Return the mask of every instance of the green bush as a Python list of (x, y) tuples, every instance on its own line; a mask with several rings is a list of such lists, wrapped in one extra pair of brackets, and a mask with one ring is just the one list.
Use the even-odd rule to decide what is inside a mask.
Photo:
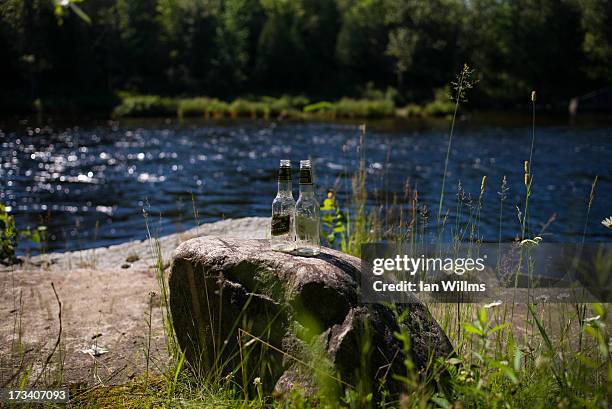
[(208, 105), (211, 101), (207, 98), (197, 97), (195, 98), (186, 99), (182, 99), (178, 102), (177, 111), (177, 117), (182, 118), (192, 116), (205, 116), (207, 111)]
[(388, 87), (384, 90), (376, 88), (373, 82), (368, 82), (365, 87), (361, 94), (361, 99), (372, 100), (388, 100), (396, 102), (399, 97), (398, 90), (392, 87)]
[(262, 102), (268, 105), (269, 113), (274, 116), (290, 116), (292, 117), (299, 116), (299, 112), (310, 102), (309, 99), (303, 96), (296, 96), (284, 95), (278, 98), (266, 96), (260, 98)]
[(255, 117), (257, 111), (256, 102), (244, 99), (238, 98), (232, 102), (229, 106), (229, 112), (232, 117)]
[(403, 117), (420, 117), (424, 116), (424, 109), (423, 107), (419, 105), (414, 103), (411, 103), (398, 110), (399, 111), (399, 115)]
[(229, 106), (226, 102), (205, 97), (198, 97), (194, 98), (182, 99), (178, 101), (177, 116), (181, 118), (193, 116), (201, 116), (207, 118), (211, 117), (218, 118), (226, 116), (229, 112)]
[(423, 109), (425, 114), (431, 116), (443, 116), (452, 115), (455, 107), (455, 103), (449, 98), (450, 92), (450, 87), (445, 87), (443, 88), (439, 88), (434, 91), (435, 96), (434, 100), (426, 104)]
[(370, 100), (362, 99), (358, 100), (349, 98), (344, 98), (333, 104), (332, 110), (336, 118), (380, 118), (394, 116), (395, 114), (395, 108), (394, 103), (390, 100)]
[(121, 104), (114, 109), (113, 114), (116, 117), (138, 117), (175, 116), (177, 112), (178, 99), (163, 97), (155, 95), (136, 95), (120, 94)]
[(393, 102), (388, 99), (380, 99), (376, 100), (344, 98), (336, 102), (332, 102), (322, 101), (305, 106), (302, 110), (306, 113), (319, 114), (325, 117), (338, 118), (381, 118), (395, 115), (395, 107)]

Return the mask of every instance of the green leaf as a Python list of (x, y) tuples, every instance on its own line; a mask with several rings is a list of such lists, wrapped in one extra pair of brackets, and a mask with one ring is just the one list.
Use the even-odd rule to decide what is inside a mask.
[(465, 324), (464, 326), (464, 330), (470, 333), (478, 335), (483, 335), (483, 331), (475, 326), (471, 324)]
[(595, 361), (587, 357), (580, 353), (579, 352), (576, 356), (579, 361), (586, 366), (592, 369), (597, 369), (599, 364)]
[(522, 353), (519, 347), (517, 346), (516, 345), (514, 349), (514, 353), (513, 366), (515, 371), (517, 372), (520, 370), (520, 366)]
[(435, 403), (441, 408), (448, 409), (446, 408), (451, 408), (451, 405), (449, 401), (443, 397), (439, 396), (434, 396), (430, 399)]
[(605, 315), (605, 310), (604, 306), (600, 303), (594, 303), (592, 306), (595, 315), (600, 315), (598, 316), (604, 317)]
[(545, 329), (542, 325), (536, 314), (532, 305), (533, 304), (528, 304), (528, 308), (536, 324), (541, 335), (545, 342), (548, 349), (552, 356), (553, 354), (554, 356), (554, 351), (552, 343)]
[(486, 324), (487, 315), (486, 310), (483, 306), (479, 311), (478, 314), (478, 320), (484, 327), (484, 324)]
[(511, 324), (509, 323), (503, 323), (505, 324), (501, 324), (494, 327), (488, 331), (489, 334), (493, 333), (509, 326)]

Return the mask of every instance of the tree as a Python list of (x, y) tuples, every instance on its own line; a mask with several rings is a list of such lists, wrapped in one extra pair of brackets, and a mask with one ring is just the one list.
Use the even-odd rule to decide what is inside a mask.
[(382, 0), (347, 0), (338, 2), (341, 15), (341, 25), (336, 44), (336, 55), (345, 81), (362, 84), (372, 81), (380, 85), (388, 85), (388, 74), (392, 73), (391, 59), (385, 52), (389, 38), (385, 18), (386, 18), (387, 2)]
[(300, 2), (295, 2), (287, 0), (262, 0), (261, 4), (264, 9), (266, 18), (258, 39), (256, 70), (260, 85), (265, 89), (281, 91), (286, 90), (295, 91), (301, 71), (301, 66), (304, 62), (304, 44), (300, 35), (298, 20), (302, 11)]
[(215, 52), (211, 60), (211, 69), (208, 75), (208, 83), (212, 85), (216, 82), (220, 92), (223, 89), (235, 92), (240, 91), (242, 86), (246, 83), (254, 66), (253, 59), (255, 39), (263, 20), (263, 11), (258, 0), (227, 0), (222, 3), (218, 14), (215, 35)]
[(463, 17), (465, 13), (464, 3), (459, 0), (432, 0), (427, 2), (415, 0), (388, 0), (387, 12), (385, 19), (389, 27), (389, 42), (386, 53), (395, 59), (395, 71), (400, 92), (406, 85), (413, 97), (421, 98), (433, 95), (432, 89), (441, 86), (447, 82), (456, 68), (465, 62), (465, 50), (461, 41), (463, 37)]
[(612, 81), (612, 2), (605, 0), (586, 0), (578, 2), (581, 12), (581, 26), (584, 31), (584, 35), (582, 43), (582, 47), (588, 63), (583, 66), (583, 70), (590, 79), (606, 82)]

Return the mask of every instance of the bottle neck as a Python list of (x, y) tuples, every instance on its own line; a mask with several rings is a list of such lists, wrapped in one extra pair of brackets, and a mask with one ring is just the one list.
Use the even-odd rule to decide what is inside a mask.
[(292, 186), (291, 180), (279, 180), (278, 183), (278, 193), (281, 194), (291, 194), (291, 184)]
[(299, 187), (299, 191), (301, 196), (314, 196), (314, 188), (313, 184), (300, 184)]

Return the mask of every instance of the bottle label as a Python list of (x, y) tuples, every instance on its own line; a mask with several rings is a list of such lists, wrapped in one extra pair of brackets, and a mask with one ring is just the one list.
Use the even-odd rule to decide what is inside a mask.
[(307, 185), (313, 184), (312, 177), (312, 173), (311, 169), (300, 169), (300, 174), (299, 183), (302, 184), (309, 184)]
[(287, 234), (290, 232), (291, 219), (290, 215), (273, 215), (272, 217), (271, 230), (271, 235), (276, 236)]
[(278, 180), (281, 181), (290, 181), (291, 179), (291, 168), (289, 167), (280, 167), (279, 169)]

